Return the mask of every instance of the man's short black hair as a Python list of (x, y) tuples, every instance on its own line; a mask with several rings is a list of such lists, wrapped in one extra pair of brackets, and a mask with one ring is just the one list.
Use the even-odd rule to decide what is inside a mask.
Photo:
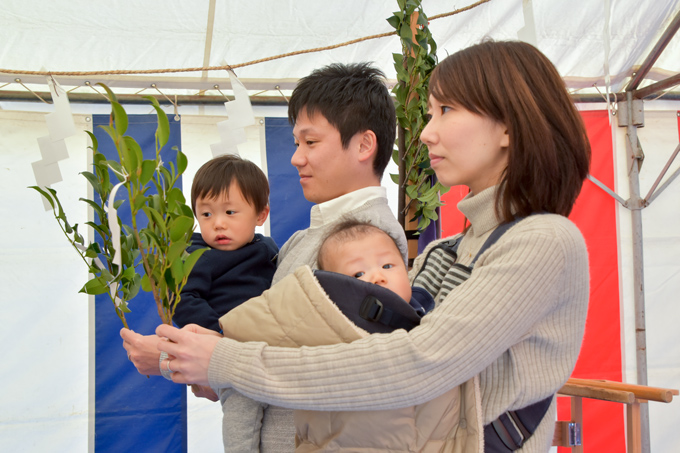
[(317, 113), (323, 115), (329, 123), (339, 131), (343, 148), (347, 148), (351, 139), (358, 133), (370, 130), (374, 132), (377, 138), (377, 150), (373, 165), (374, 172), (380, 179), (393, 153), (396, 130), (396, 115), (393, 101), (385, 84), (385, 77), (382, 71), (373, 67), (368, 63), (344, 64), (335, 63), (313, 71), (310, 75), (301, 79), (293, 92), (289, 102), (288, 115), (290, 123), (294, 125), (302, 110), (310, 117)]

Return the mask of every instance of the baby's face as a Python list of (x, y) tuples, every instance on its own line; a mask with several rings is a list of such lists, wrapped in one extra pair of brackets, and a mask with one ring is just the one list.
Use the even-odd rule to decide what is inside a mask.
[(339, 273), (382, 286), (393, 291), (408, 302), (411, 298), (411, 288), (406, 267), (401, 254), (394, 242), (385, 232), (377, 231), (363, 235), (358, 239), (330, 244), (324, 260), (325, 264), (325, 270)]

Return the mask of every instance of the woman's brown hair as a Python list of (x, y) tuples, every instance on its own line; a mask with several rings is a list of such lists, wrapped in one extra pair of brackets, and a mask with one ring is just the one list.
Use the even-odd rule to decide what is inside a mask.
[(549, 212), (568, 216), (590, 168), (590, 146), (582, 119), (569, 96), (563, 81), (553, 64), (536, 48), (526, 43), (507, 41), (503, 42), (485, 41), (451, 55), (438, 64), (430, 77), (430, 94), (442, 103), (454, 103), (472, 112), (487, 116), (506, 125), (510, 140), (507, 168), (502, 175), (496, 201), (496, 209), (501, 220), (510, 221), (514, 215), (525, 216), (535, 212)]

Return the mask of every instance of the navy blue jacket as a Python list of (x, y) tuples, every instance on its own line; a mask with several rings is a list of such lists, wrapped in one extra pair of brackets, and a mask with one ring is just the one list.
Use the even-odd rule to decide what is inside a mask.
[[(272, 239), (256, 233), (253, 241), (235, 251), (208, 250), (200, 257), (193, 269), (181, 293), (181, 299), (176, 308), (173, 320), (178, 327), (192, 323), (220, 332), (219, 318), (232, 309), (249, 299), (258, 296), (270, 287), (276, 267), (276, 258), (278, 254), (278, 248)], [(193, 233), (192, 244), (186, 249), (189, 252), (202, 248), (209, 248), (199, 233)]]

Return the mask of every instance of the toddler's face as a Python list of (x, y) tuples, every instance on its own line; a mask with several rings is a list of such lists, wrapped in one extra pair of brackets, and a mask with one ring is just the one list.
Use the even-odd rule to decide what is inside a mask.
[(357, 278), (361, 280), (379, 285), (391, 290), (408, 302), (411, 298), (411, 288), (406, 267), (401, 254), (394, 242), (385, 232), (375, 231), (364, 235), (357, 239), (329, 244), (324, 262), (325, 270), (339, 273)]
[(203, 240), (211, 247), (218, 250), (227, 251), (237, 250), (253, 240), (255, 227), (263, 224), (268, 214), (268, 207), (262, 213), (257, 213), (252, 205), (244, 198), (238, 185), (234, 181), (227, 192), (221, 194), (215, 198), (200, 198), (196, 200), (196, 213)]

